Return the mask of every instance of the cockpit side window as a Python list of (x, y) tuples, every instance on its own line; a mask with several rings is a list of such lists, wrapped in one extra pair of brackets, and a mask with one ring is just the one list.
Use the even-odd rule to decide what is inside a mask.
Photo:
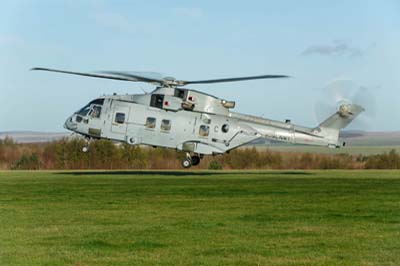
[(92, 110), (90, 115), (91, 115), (92, 118), (100, 118), (101, 111), (102, 107), (97, 105), (93, 106)]

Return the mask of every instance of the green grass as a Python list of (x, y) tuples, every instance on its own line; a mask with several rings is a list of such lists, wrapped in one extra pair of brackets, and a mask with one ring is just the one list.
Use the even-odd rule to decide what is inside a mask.
[(0, 172), (0, 265), (186, 265), (400, 265), (400, 171), (306, 171), (228, 172), (38, 172)]

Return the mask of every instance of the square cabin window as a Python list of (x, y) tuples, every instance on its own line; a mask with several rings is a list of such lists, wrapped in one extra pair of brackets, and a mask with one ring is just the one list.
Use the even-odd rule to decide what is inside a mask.
[(123, 124), (125, 121), (125, 113), (121, 113), (117, 112), (115, 116), (115, 122), (119, 124)]
[(161, 123), (161, 130), (166, 131), (170, 131), (171, 127), (171, 121), (169, 120), (163, 119)]
[(154, 129), (156, 125), (156, 118), (150, 117), (149, 116), (146, 120), (145, 127), (150, 129)]
[(199, 135), (202, 137), (207, 137), (209, 134), (209, 126), (203, 125), (201, 125), (199, 129)]

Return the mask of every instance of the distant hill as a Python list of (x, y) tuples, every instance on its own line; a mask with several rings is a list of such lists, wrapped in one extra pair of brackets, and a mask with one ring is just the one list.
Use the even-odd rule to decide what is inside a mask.
[(340, 136), (340, 139), (353, 146), (391, 146), (400, 145), (400, 131), (382, 132), (376, 132), (354, 131), (343, 131)]
[(0, 132), (0, 139), (5, 139), (3, 138), (9, 137), (13, 139), (15, 141), (19, 143), (30, 143), (47, 142), (61, 139), (61, 138), (70, 136), (71, 134), (72, 133), (64, 132), (46, 132), (24, 131), (9, 131), (7, 132)]

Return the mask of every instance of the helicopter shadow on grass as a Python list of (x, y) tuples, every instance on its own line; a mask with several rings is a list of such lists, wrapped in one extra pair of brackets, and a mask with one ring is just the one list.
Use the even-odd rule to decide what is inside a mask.
[(161, 176), (213, 176), (236, 175), (244, 175), (248, 176), (259, 175), (283, 175), (302, 176), (313, 175), (314, 173), (302, 171), (265, 171), (267, 172), (259, 171), (239, 171), (235, 170), (231, 171), (185, 171), (163, 170), (109, 170), (87, 171), (84, 170), (80, 171), (75, 171), (57, 172), (56, 174), (68, 175), (81, 176), (87, 176), (116, 175), (129, 175), (152, 176), (156, 175)]

